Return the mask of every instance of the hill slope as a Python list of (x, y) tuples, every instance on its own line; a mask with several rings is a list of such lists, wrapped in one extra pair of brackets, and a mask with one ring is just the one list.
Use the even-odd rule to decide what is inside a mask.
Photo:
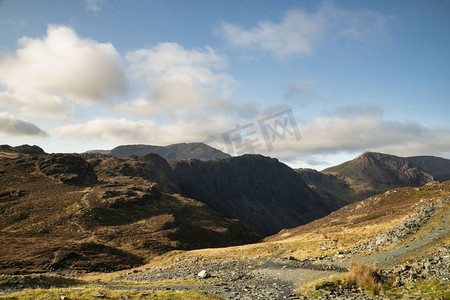
[(308, 185), (317, 192), (323, 194), (332, 199), (341, 207), (345, 206), (358, 200), (360, 200), (352, 187), (345, 180), (341, 179), (335, 175), (323, 173), (313, 169), (300, 168), (295, 170), (300, 176), (303, 180)]
[[(450, 216), (450, 182), (431, 182), (422, 187), (412, 188), (398, 188), (347, 206), (323, 218), (297, 228), (283, 231), (261, 243), (234, 247), (195, 250), (181, 253), (169, 253), (157, 258), (147, 265), (132, 272), (115, 274), (108, 278), (109, 282), (124, 280), (151, 285), (153, 280), (177, 279), (184, 283), (174, 290), (200, 290), (228, 299), (307, 299), (319, 297), (323, 299), (373, 299), (426, 298), (447, 299), (449, 295), (449, 285), (448, 278), (450, 245), (448, 224)], [(357, 288), (346, 284), (345, 275), (351, 262), (376, 264), (382, 270), (378, 272), (379, 278), (390, 278), (383, 284), (384, 292), (381, 296), (372, 296), (364, 284)], [(200, 268), (210, 271), (213, 278), (200, 281), (204, 284), (199, 287), (198, 282), (188, 282)]]
[(442, 181), (450, 180), (450, 160), (438, 157), (430, 156), (417, 156), (413, 157), (407, 157), (408, 162), (412, 165), (423, 170), (434, 177), (435, 180)]
[(433, 176), (428, 173), (416, 164), (411, 163), (408, 159), (387, 154), (367, 152), (352, 160), (336, 166), (325, 169), (321, 173), (334, 175), (343, 180), (349, 183), (350, 187), (354, 189), (358, 199), (363, 199), (369, 196), (384, 192), (392, 188), (408, 186), (420, 186), (426, 183), (434, 180)]
[(170, 162), (176, 177), (178, 185), (183, 194), (196, 199), (206, 204), (213, 209), (223, 213), (226, 217), (235, 218), (258, 229), (265, 234), (273, 234), (284, 228), (294, 227), (323, 216), (338, 208), (338, 204), (332, 199), (320, 194), (309, 188), (295, 171), (275, 159), (258, 155), (244, 155), (237, 157), (209, 161), (191, 160)]
[(110, 151), (110, 155), (117, 157), (124, 157), (133, 155), (140, 156), (150, 153), (154, 153), (159, 155), (166, 159), (175, 160), (180, 160), (192, 158), (196, 159), (205, 160), (220, 158), (228, 158), (230, 155), (205, 144), (201, 143), (181, 143), (165, 146), (143, 145), (122, 145), (115, 148)]
[(128, 268), (141, 264), (158, 254), (175, 249), (189, 249), (235, 245), (257, 241), (262, 237), (257, 231), (236, 220), (229, 220), (198, 201), (180, 196), (173, 172), (165, 160), (154, 153), (140, 158), (117, 158), (95, 154), (78, 155), (72, 154), (46, 154), (38, 151), (39, 155), (22, 154), (22, 149), (3, 149), (0, 153), (0, 238), (2, 242), (0, 256), (0, 269), (18, 272), (69, 270), (104, 271)]

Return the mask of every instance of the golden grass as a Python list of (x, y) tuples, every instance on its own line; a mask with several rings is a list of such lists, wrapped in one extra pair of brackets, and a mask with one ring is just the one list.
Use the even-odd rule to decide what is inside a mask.
[(382, 290), (382, 285), (379, 279), (378, 273), (379, 271), (377, 267), (373, 265), (363, 264), (356, 264), (352, 262), (349, 271), (345, 274), (345, 279), (347, 286), (351, 286), (356, 285), (365, 290), (372, 291), (374, 295), (379, 295)]
[(95, 299), (92, 295), (97, 292), (100, 292), (105, 295), (104, 299), (124, 299), (122, 295), (131, 300), (147, 298), (165, 300), (218, 300), (223, 299), (213, 295), (207, 294), (202, 291), (154, 291), (150, 290), (148, 291), (126, 290), (108, 290), (97, 287), (84, 287), (86, 288), (72, 289), (27, 289), (20, 292), (4, 295), (0, 295), (0, 299), (16, 300), (42, 300), (61, 299), (61, 295), (67, 297), (66, 299), (89, 300)]
[(150, 288), (163, 287), (172, 286), (170, 287), (183, 286), (204, 286), (222, 284), (223, 281), (216, 279), (211, 279), (207, 281), (199, 278), (193, 277), (183, 279), (170, 279), (159, 281), (142, 281), (120, 280), (117, 281), (113, 279), (110, 281), (105, 281), (101, 282), (110, 286), (115, 286), (138, 287), (146, 287)]
[[(154, 258), (147, 264), (135, 269), (144, 270), (151, 267), (167, 265), (178, 262), (189, 263), (194, 263), (195, 258), (232, 258), (236, 259), (282, 257), (287, 258), (292, 256), (297, 259), (314, 258), (326, 255), (330, 255), (334, 254), (338, 251), (344, 251), (352, 249), (356, 243), (362, 242), (383, 232), (391, 228), (404, 219), (404, 218), (390, 220), (382, 223), (375, 223), (357, 228), (356, 227), (339, 230), (333, 228), (329, 228), (315, 232), (309, 232), (297, 235), (281, 241), (272, 241), (233, 247), (204, 249), (187, 251), (176, 250), (161, 255)], [(126, 270), (107, 274), (101, 273), (84, 275), (83, 280), (96, 280), (94, 279), (106, 280), (116, 278), (123, 273), (130, 272), (130, 270)], [(320, 249), (327, 243), (333, 243), (333, 247), (324, 251)]]
[(320, 287), (327, 283), (333, 283), (334, 285), (338, 285), (342, 283), (344, 280), (344, 275), (340, 274), (335, 274), (324, 278), (317, 279), (313, 281), (311, 281), (298, 287), (297, 290), (300, 293), (308, 293), (312, 290), (315, 290)]

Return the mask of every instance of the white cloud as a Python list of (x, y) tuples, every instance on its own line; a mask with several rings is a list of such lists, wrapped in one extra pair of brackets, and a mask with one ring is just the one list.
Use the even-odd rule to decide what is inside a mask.
[(47, 136), (46, 132), (41, 129), (35, 125), (24, 120), (18, 119), (11, 115), (5, 112), (0, 112), (0, 135), (5, 136)]
[(101, 6), (104, 4), (105, 0), (85, 0), (85, 5), (86, 9), (94, 12), (97, 13), (101, 10)]
[(246, 29), (234, 24), (224, 22), (218, 31), (219, 35), (223, 36), (228, 42), (234, 46), (260, 49), (279, 57), (283, 57), (295, 54), (301, 54), (306, 55), (312, 53), (319, 42), (329, 36), (334, 36), (338, 35), (355, 40), (362, 41), (376, 41), (387, 37), (386, 26), (388, 18), (379, 13), (368, 10), (347, 10), (341, 9), (327, 2), (323, 2), (319, 7), (317, 11), (312, 13), (297, 9), (293, 9), (288, 11), (282, 20), (278, 23), (268, 21), (260, 22), (252, 28)]
[(0, 91), (0, 109), (5, 109), (12, 110), (18, 113), (26, 115), (37, 116), (41, 118), (57, 120), (64, 120), (67, 116), (67, 112), (74, 109), (74, 106), (70, 103), (57, 96), (37, 93), (18, 93), (4, 92)]
[(299, 142), (287, 135), (285, 139), (278, 139), (274, 144), (274, 150), (270, 153), (265, 150), (265, 153), (279, 158), (284, 161), (295, 161), (302, 157), (306, 160), (311, 158), (330, 154), (349, 153), (361, 153), (365, 151), (372, 151), (381, 152), (403, 156), (420, 155), (434, 155), (446, 157), (450, 157), (450, 129), (425, 127), (416, 123), (408, 123), (385, 120), (377, 113), (358, 116), (336, 116), (316, 118), (298, 125), (302, 138)]
[(85, 142), (94, 141), (105, 141), (109, 142), (114, 141), (120, 144), (129, 143), (138, 143), (164, 145), (174, 143), (198, 141), (202, 141), (208, 136), (210, 132), (218, 132), (226, 128), (227, 122), (224, 118), (215, 116), (210, 118), (196, 121), (182, 121), (163, 124), (147, 120), (132, 120), (124, 118), (117, 119), (107, 118), (103, 118), (92, 120), (86, 123), (67, 125), (53, 129), (52, 133), (63, 138), (70, 138)]
[[(80, 38), (73, 29), (63, 26), (49, 26), (45, 37), (41, 39), (23, 38), (19, 40), (20, 49), (13, 54), (0, 59), (0, 82), (6, 89), (3, 94), (7, 93), (10, 98), (10, 107), (39, 106), (61, 107), (70, 105), (62, 103), (69, 100), (84, 104), (89, 104), (107, 101), (116, 96), (124, 94), (126, 87), (126, 81), (122, 69), (121, 57), (110, 43), (100, 43), (93, 40)], [(24, 108), (24, 111), (33, 112), (31, 108)], [(39, 110), (34, 113), (39, 115)]]
[(220, 32), (233, 46), (243, 47), (262, 48), (264, 51), (276, 54), (278, 56), (283, 56), (297, 53), (302, 54), (308, 54), (312, 52), (315, 42), (322, 37), (325, 27), (326, 21), (321, 14), (308, 14), (300, 10), (290, 10), (280, 23), (264, 22), (259, 22), (257, 26), (251, 29), (243, 29), (238, 26), (228, 23), (223, 23)]
[(148, 49), (142, 49), (128, 53), (126, 57), (130, 65), (129, 71), (134, 79), (142, 82), (148, 92), (131, 102), (116, 106), (118, 110), (144, 115), (153, 115), (163, 112), (177, 116), (183, 116), (203, 110), (208, 106), (230, 96), (236, 81), (223, 70), (227, 67), (226, 59), (215, 53), (213, 49), (206, 47), (202, 49), (186, 49), (175, 43), (162, 43)]
[(73, 139), (85, 142), (109, 142), (113, 141), (119, 144), (138, 143), (162, 145), (183, 142), (205, 141), (209, 137), (208, 143), (213, 146), (224, 151), (233, 150), (235, 155), (242, 152), (250, 152), (243, 148), (239, 148), (233, 143), (228, 145), (224, 139), (224, 135), (234, 130), (238, 124), (240, 127), (251, 126), (243, 131), (244, 137), (254, 140), (252, 144), (254, 152), (278, 158), (285, 163), (299, 165), (300, 160), (310, 164), (315, 163), (325, 167), (324, 157), (328, 159), (336, 155), (347, 154), (357, 155), (365, 151), (374, 151), (388, 153), (401, 156), (424, 155), (434, 155), (446, 157), (450, 157), (450, 129), (425, 127), (415, 123), (406, 123), (386, 120), (376, 112), (362, 115), (358, 117), (353, 114), (344, 116), (339, 114), (333, 116), (316, 118), (303, 123), (298, 123), (298, 128), (301, 134), (301, 140), (296, 140), (294, 136), (286, 132), (282, 139), (279, 135), (273, 142), (273, 151), (268, 151), (264, 139), (259, 129), (258, 120), (240, 119), (236, 121), (216, 114), (207, 118), (195, 120), (187, 120), (163, 123), (146, 120), (115, 119), (109, 118), (97, 119), (81, 124), (66, 125), (52, 130), (52, 134), (65, 139)]

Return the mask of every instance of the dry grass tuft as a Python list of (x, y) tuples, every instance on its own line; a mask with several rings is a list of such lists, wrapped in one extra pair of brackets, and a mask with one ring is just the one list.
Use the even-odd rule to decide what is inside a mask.
[(361, 264), (356, 264), (352, 262), (350, 268), (349, 272), (345, 276), (346, 282), (348, 286), (356, 285), (363, 289), (372, 291), (375, 295), (379, 295), (382, 289), (382, 286), (380, 278), (378, 274), (378, 269), (375, 265)]

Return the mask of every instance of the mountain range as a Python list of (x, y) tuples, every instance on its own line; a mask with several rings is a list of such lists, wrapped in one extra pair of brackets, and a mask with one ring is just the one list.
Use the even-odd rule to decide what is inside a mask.
[[(256, 155), (246, 155), (235, 157), (213, 158), (204, 153), (224, 153), (201, 144), (176, 144), (166, 156), (185, 159), (169, 160), (156, 153), (137, 153), (124, 157), (95, 152), (80, 154), (47, 154), (39, 147), (26, 145), (15, 147), (0, 145), (0, 236), (4, 250), (0, 255), (1, 269), (24, 272), (58, 270), (83, 270), (92, 271), (124, 269), (145, 263), (157, 255), (172, 250), (230, 246), (256, 242), (283, 229), (292, 228), (325, 216), (346, 205), (397, 187), (422, 185), (435, 180), (448, 180), (450, 176), (450, 160), (437, 157), (425, 156), (404, 158), (386, 154), (367, 152), (352, 160), (320, 172), (312, 169), (293, 169), (273, 158)], [(117, 149), (149, 149), (134, 145)]]
[(355, 194), (356, 200), (361, 200), (370, 196), (384, 192), (393, 188), (410, 186), (414, 187), (423, 185), (433, 180), (444, 181), (450, 179), (450, 160), (442, 158), (430, 156), (402, 157), (386, 154), (371, 152), (367, 152), (351, 160), (330, 168), (324, 169), (321, 173), (335, 176), (339, 180), (343, 180)]

